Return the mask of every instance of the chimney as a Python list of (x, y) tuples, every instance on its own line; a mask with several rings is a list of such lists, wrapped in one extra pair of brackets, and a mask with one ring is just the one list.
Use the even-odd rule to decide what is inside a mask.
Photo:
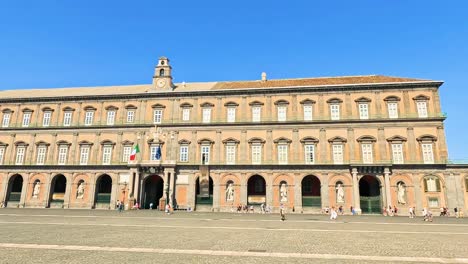
[(268, 81), (267, 80), (267, 76), (265, 72), (262, 72), (261, 77), (262, 82)]

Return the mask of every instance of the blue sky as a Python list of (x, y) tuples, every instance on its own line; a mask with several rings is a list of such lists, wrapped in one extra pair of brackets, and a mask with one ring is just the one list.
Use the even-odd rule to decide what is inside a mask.
[(176, 82), (259, 79), (261, 71), (266, 71), (269, 78), (287, 78), (327, 76), (380, 74), (446, 81), (440, 91), (443, 111), (447, 113), (446, 131), (451, 159), (468, 159), (466, 129), (468, 111), (463, 107), (468, 101), (468, 90), (465, 86), (468, 69), (468, 1), (411, 1), (403, 0), (381, 1), (370, 0), (356, 1), (245, 1), (92, 1), (88, 0), (72, 1), (18, 1), (0, 2), (0, 89), (42, 88), (150, 83), (157, 57), (164, 55), (170, 57)]

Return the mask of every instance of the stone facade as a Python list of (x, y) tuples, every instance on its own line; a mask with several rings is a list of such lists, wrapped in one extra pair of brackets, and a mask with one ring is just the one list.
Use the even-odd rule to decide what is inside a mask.
[[(282, 205), (299, 212), (320, 212), (324, 207), (341, 206), (348, 212), (351, 206), (359, 213), (379, 213), (383, 207), (397, 206), (404, 215), (412, 205), (419, 212), (422, 208), (457, 207), (465, 211), (468, 207), (468, 165), (448, 165), (448, 156), (438, 90), (442, 82), (416, 79), (379, 76), (364, 76), (276, 80), (267, 80), (263, 73), (262, 80), (242, 82), (172, 83), (172, 67), (166, 57), (160, 57), (152, 84), (144, 85), (56, 89), (0, 92), (0, 110), (2, 114), (0, 134), (0, 198), (7, 207), (113, 208), (119, 199), (130, 209), (137, 202), (144, 208), (161, 208), (168, 202), (177, 208), (198, 210), (231, 211), (240, 204), (265, 204), (275, 210)], [(137, 144), (139, 148), (135, 161), (129, 161), (130, 154)], [(230, 183), (233, 189), (233, 198), (229, 200), (225, 194)], [(336, 197), (342, 185), (343, 198)]]

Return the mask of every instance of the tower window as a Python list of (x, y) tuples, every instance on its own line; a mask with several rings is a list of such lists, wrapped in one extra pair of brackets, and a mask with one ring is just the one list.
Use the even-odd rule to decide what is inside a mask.
[(165, 72), (164, 69), (161, 69), (160, 72), (160, 76), (165, 76)]

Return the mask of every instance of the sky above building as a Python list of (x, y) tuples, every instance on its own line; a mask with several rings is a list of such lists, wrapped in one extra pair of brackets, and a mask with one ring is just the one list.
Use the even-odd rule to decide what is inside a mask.
[(467, 114), (468, 90), (464, 87), (468, 72), (468, 1), (407, 1), (403, 0), (387, 1), (364, 0), (360, 1), (246, 1), (93, 1), (89, 0), (71, 1), (5, 1), (0, 4), (0, 90), (110, 85), (143, 84), (151, 82), (158, 56), (170, 57), (175, 82), (194, 82), (260, 79), (261, 72), (266, 71), (269, 79), (380, 74), (446, 81), (440, 90), (442, 108), (448, 117), (445, 123), (450, 159), (468, 162)]

